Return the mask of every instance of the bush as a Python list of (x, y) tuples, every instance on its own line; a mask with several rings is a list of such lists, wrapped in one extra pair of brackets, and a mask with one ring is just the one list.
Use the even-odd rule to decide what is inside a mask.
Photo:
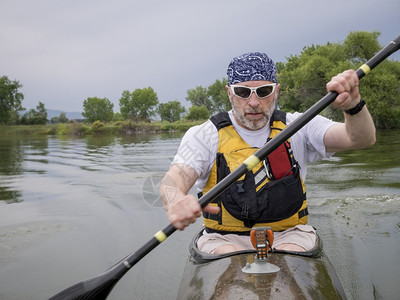
[(82, 135), (86, 133), (88, 133), (89, 129), (84, 124), (80, 123), (72, 123), (64, 124), (66, 123), (61, 123), (57, 125), (57, 130), (58, 135)]
[(98, 121), (93, 122), (90, 128), (90, 133), (97, 134), (103, 133), (104, 129), (104, 123), (100, 121), (96, 120)]
[(184, 118), (187, 120), (205, 120), (209, 118), (210, 116), (210, 114), (208, 110), (205, 105), (201, 105), (203, 106), (193, 106), (189, 108), (189, 114)]

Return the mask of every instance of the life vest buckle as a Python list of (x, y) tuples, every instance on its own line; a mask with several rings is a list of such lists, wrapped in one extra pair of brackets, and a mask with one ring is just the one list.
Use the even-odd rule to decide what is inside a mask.
[(249, 209), (247, 205), (244, 205), (242, 208), (241, 215), (242, 219), (248, 219), (249, 211)]
[(236, 182), (237, 188), (238, 190), (237, 191), (238, 193), (242, 193), (245, 192), (244, 187), (243, 189), (244, 182), (242, 181), (238, 181), (240, 182)]

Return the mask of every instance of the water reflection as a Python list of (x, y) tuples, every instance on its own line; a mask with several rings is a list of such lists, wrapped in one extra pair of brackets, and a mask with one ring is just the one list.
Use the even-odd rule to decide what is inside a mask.
[(125, 147), (134, 144), (143, 144), (150, 143), (156, 141), (171, 139), (178, 138), (182, 137), (183, 133), (179, 132), (170, 132), (172, 133), (166, 132), (168, 133), (147, 134), (145, 133), (141, 134), (129, 135), (125, 136), (103, 135), (95, 136), (97, 135), (88, 136), (84, 138), (86, 142), (88, 148), (92, 149), (97, 148), (108, 147), (117, 144), (121, 145)]
[(308, 186), (312, 186), (311, 192), (315, 193), (317, 198), (320, 195), (326, 197), (333, 194), (345, 196), (349, 191), (358, 189), (357, 194), (371, 192), (375, 195), (378, 189), (382, 192), (388, 188), (394, 188), (388, 193), (399, 193), (400, 185), (400, 131), (378, 131), (377, 136), (377, 142), (373, 147), (365, 149), (349, 151), (338, 153), (329, 160), (324, 160), (317, 163), (312, 166), (312, 171), (309, 171), (306, 179)]
[(378, 131), (377, 136), (377, 143), (373, 147), (365, 149), (359, 150), (348, 151), (344, 153), (339, 155), (341, 158), (341, 165), (353, 165), (357, 164), (359, 168), (365, 168), (377, 170), (396, 167), (400, 167), (400, 156), (398, 150), (400, 147), (400, 131)]
[[(20, 137), (10, 136), (5, 136), (0, 138), (0, 174), (1, 178), (0, 187), (0, 199), (10, 203), (23, 201), (21, 191), (14, 188), (19, 179), (23, 177), (23, 175), (30, 172), (37, 173), (46, 173), (40, 165), (48, 163), (46, 159), (48, 146), (47, 137), (35, 138), (28, 137), (21, 139)], [(39, 163), (35, 166), (27, 167), (26, 163), (28, 161)]]
[(1, 174), (8, 175), (15, 175), (21, 173), (23, 157), (21, 145), (23, 141), (19, 139), (12, 137), (4, 137), (0, 143), (0, 168)]
[[(158, 135), (69, 137), (0, 137), (0, 201), (0, 260), (0, 299), (46, 299), (56, 292), (80, 280), (87, 279), (105, 270), (131, 251), (139, 248), (157, 231), (168, 223), (157, 194), (159, 181), (167, 169), (179, 144), (182, 133)], [(310, 210), (310, 222), (317, 227), (323, 238), (325, 249), (338, 272), (350, 299), (373, 299), (374, 294), (390, 300), (400, 293), (400, 288), (394, 281), (400, 277), (399, 233), (400, 195), (400, 131), (378, 132), (378, 144), (368, 149), (339, 153), (330, 160), (325, 160), (311, 166), (306, 180)], [(189, 242), (197, 228), (192, 227), (169, 238), (156, 253), (130, 271), (115, 290), (114, 299), (136, 297), (142, 299), (175, 299), (182, 275)], [(35, 276), (37, 270), (42, 270), (47, 276)], [(58, 264), (63, 272), (49, 267)], [(34, 284), (38, 290), (31, 290)]]
[(0, 144), (0, 174), (2, 174), (0, 184), (0, 200), (4, 200), (8, 203), (22, 201), (21, 197), (21, 193), (12, 189), (12, 184), (16, 177), (22, 173), (22, 165), (23, 159), (22, 150), (20, 146), (22, 140), (10, 138), (5, 138)]
[[(5, 136), (0, 137), (0, 200), (10, 203), (25, 201), (30, 199), (29, 184), (36, 184), (35, 176), (50, 177), (69, 176), (73, 178), (68, 182), (77, 184), (79, 178), (84, 178), (81, 182), (85, 182), (86, 174), (78, 172), (77, 167), (83, 172), (100, 172), (111, 174), (118, 172), (129, 172), (133, 170), (142, 172), (157, 171), (164, 172), (171, 160), (176, 150), (175, 142), (171, 147), (171, 141), (175, 141), (181, 137), (183, 133), (164, 133), (160, 134), (144, 134), (120, 137), (107, 135), (81, 137), (59, 136), (52, 137), (42, 136), (13, 136), (9, 137)], [(156, 171), (151, 165), (156, 162)], [(153, 161), (149, 165), (149, 159)]]

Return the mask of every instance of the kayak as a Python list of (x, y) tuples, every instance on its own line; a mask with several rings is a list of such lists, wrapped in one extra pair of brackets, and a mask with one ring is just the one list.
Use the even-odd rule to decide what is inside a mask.
[[(190, 255), (185, 267), (177, 299), (283, 299), (346, 299), (345, 293), (334, 269), (324, 252), (321, 238), (318, 235), (316, 247), (307, 252), (296, 252), (277, 250), (273, 250), (267, 255), (268, 272), (246, 272), (250, 268), (259, 265), (256, 255), (256, 250), (249, 250), (219, 255), (206, 254), (199, 251), (197, 247), (197, 241), (205, 229), (201, 229), (195, 236), (190, 245)], [(262, 264), (261, 269), (265, 268)]]

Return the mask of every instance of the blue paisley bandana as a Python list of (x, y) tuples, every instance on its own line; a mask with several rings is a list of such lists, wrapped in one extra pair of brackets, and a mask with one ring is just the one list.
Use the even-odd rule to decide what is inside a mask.
[(228, 77), (228, 85), (249, 81), (264, 80), (273, 82), (277, 83), (276, 67), (274, 63), (265, 53), (255, 52), (250, 52), (237, 57), (233, 58), (228, 67), (227, 73)]

